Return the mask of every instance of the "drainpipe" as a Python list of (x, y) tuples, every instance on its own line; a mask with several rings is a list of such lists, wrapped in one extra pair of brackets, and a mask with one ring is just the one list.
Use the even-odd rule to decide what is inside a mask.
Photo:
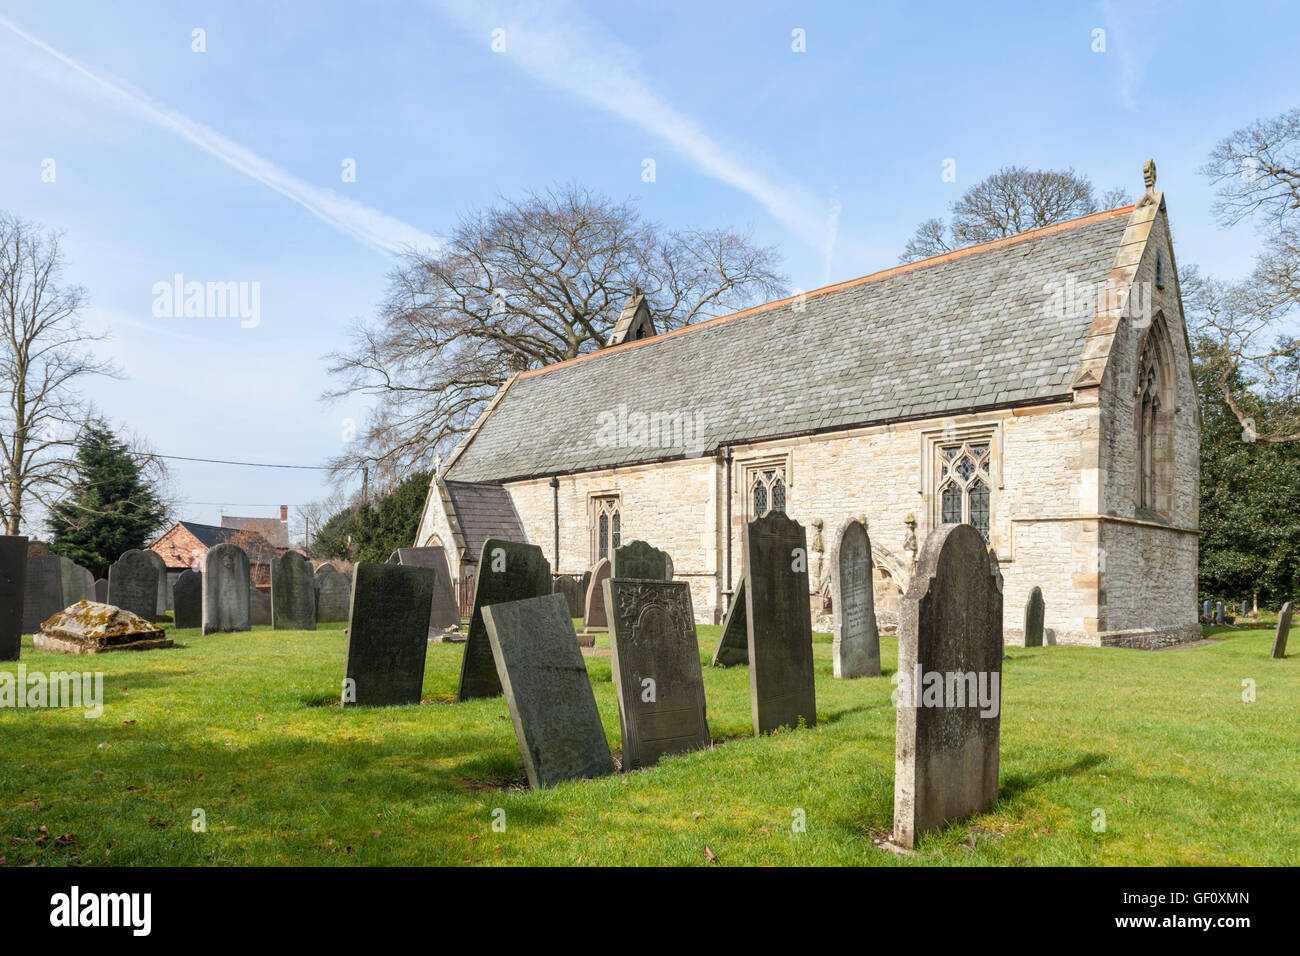
[(558, 492), (560, 483), (557, 477), (553, 476), (550, 483), (553, 493), (554, 553), (554, 573), (559, 574), (560, 558), (560, 536)]
[(726, 547), (725, 578), (727, 595), (726, 610), (730, 610), (732, 598), (732, 530), (731, 526), (732, 490), (732, 451), (728, 445), (725, 452), (724, 461), (726, 473), (725, 488), (725, 520), (724, 531), (726, 538)]

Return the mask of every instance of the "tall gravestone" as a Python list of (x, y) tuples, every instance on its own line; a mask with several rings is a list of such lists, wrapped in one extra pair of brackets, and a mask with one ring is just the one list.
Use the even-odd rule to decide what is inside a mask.
[(748, 647), (748, 632), (746, 614), (746, 590), (745, 579), (742, 575), (738, 586), (732, 597), (730, 605), (723, 619), (720, 640), (713, 656), (711, 664), (716, 667), (726, 667), (749, 664)]
[(313, 570), (307, 558), (298, 552), (288, 551), (272, 559), (270, 563), (271, 593), (271, 623), (274, 630), (314, 630), (316, 625), (315, 591)]
[(63, 600), (61, 563), (59, 556), (48, 554), (28, 555), (26, 559), (26, 569), (23, 611), (23, 633), (36, 633), (42, 622), (65, 607)]
[(594, 634), (608, 630), (607, 610), (604, 605), (603, 582), (611, 576), (611, 561), (603, 557), (592, 569), (584, 606), (583, 625), (578, 632), (579, 641), (582, 646), (594, 646)]
[(572, 618), (579, 618), (583, 616), (586, 595), (590, 579), (590, 570), (581, 575), (571, 574), (563, 574), (555, 575), (553, 579), (553, 593), (560, 593), (564, 595)]
[(270, 594), (252, 586), (249, 591), (250, 603), (250, 626), (270, 626), (272, 622)]
[(1211, 601), (1207, 599), (1203, 601), (1202, 610), (1202, 621), (1209, 622), (1212, 618), (1213, 611)]
[(482, 613), (496, 669), (507, 703), (530, 786), (537, 789), (563, 781), (612, 774), (614, 767), (592, 687), (563, 595), (548, 593), (543, 596), (485, 606)]
[(1001, 669), (1003, 656), (1002, 593), (990, 565), (983, 539), (972, 525), (947, 523), (930, 532), (918, 556), (916, 570), (900, 605), (894, 820), (894, 843), (912, 849), (919, 833), (989, 808), (997, 798), (1000, 736)]
[(134, 549), (126, 551), (109, 569), (109, 603), (151, 622), (157, 617), (159, 587), (157, 567), (151, 555), (157, 556), (152, 552)]
[(864, 676), (879, 676), (881, 672), (879, 636), (874, 606), (873, 568), (870, 539), (865, 524), (852, 518), (840, 528), (831, 556), (832, 643), (833, 673), (836, 678), (854, 678)]
[(1226, 625), (1226, 612), (1223, 602), (1216, 602), (1214, 618), (1214, 624), (1221, 626)]
[(689, 585), (685, 582), (609, 579), (603, 584), (610, 616), (611, 662), (619, 706), (624, 770), (654, 765), (664, 755), (705, 748), (710, 744), (702, 673)]
[(635, 540), (614, 550), (610, 573), (611, 577), (627, 579), (666, 581), (671, 580), (672, 572), (671, 560), (667, 553), (652, 546), (645, 541)]
[(24, 611), (27, 565), (28, 537), (3, 535), (0, 538), (0, 661), (15, 661), (20, 659), (21, 636), (24, 632)]
[(495, 604), (551, 595), (550, 567), (539, 546), (489, 538), (482, 547), (475, 586), (474, 597), (459, 682), (457, 699), (461, 701), (499, 696), (502, 689), (483, 617), (484, 609)]
[(743, 538), (746, 560), (746, 610), (752, 717), (755, 736), (764, 735), (780, 727), (797, 727), (801, 719), (808, 727), (815, 726), (816, 717), (806, 532), (802, 525), (776, 510), (745, 525)]
[(167, 583), (167, 572), (166, 565), (161, 555), (150, 549), (144, 549), (143, 553), (153, 566), (156, 573), (156, 605), (155, 618), (163, 616), (167, 613), (169, 605), (169, 595)]
[(246, 553), (235, 544), (227, 542), (215, 545), (207, 551), (201, 576), (201, 626), (204, 634), (250, 630), (252, 622), (251, 605), (250, 564)]
[(173, 617), (174, 626), (179, 629), (201, 628), (203, 624), (203, 589), (202, 574), (192, 569), (186, 569), (179, 574), (172, 589)]
[(426, 568), (435, 571), (436, 581), (431, 601), (429, 630), (432, 637), (458, 626), (460, 622), (460, 612), (450, 571), (444, 549), (437, 546), (402, 548), (394, 552), (388, 562), (402, 565)]
[(69, 606), (82, 600), (94, 601), (95, 597), (94, 588), (94, 579), (89, 571), (62, 555), (59, 559), (62, 588), (62, 600), (65, 607)]
[(435, 569), (411, 566), (361, 562), (355, 567), (348, 620), (348, 632), (343, 704), (385, 706), (420, 703), (428, 640), (430, 609), (437, 577)]
[(340, 622), (349, 620), (352, 585), (348, 576), (333, 570), (322, 573), (317, 569), (313, 584), (315, 590), (316, 616), (317, 623)]
[(1040, 587), (1035, 586), (1031, 591), (1025, 607), (1024, 626), (1024, 647), (1042, 647), (1044, 640), (1045, 605), (1042, 592)]
[(97, 603), (108, 603), (108, 583), (106, 578), (101, 578), (94, 581), (94, 596), (93, 600)]
[(1270, 656), (1274, 659), (1284, 659), (1286, 654), (1289, 633), (1292, 622), (1292, 603), (1288, 601), (1281, 608), (1273, 645)]

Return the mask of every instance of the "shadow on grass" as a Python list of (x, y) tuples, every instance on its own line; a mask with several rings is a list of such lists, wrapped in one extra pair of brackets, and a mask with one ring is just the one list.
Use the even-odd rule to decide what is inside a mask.
[(1018, 772), (1008, 773), (1002, 777), (999, 788), (999, 804), (1005, 799), (1014, 798), (1054, 781), (1080, 776), (1109, 761), (1109, 757), (1102, 754), (1090, 753), (1082, 756), (1069, 765), (1032, 773)]

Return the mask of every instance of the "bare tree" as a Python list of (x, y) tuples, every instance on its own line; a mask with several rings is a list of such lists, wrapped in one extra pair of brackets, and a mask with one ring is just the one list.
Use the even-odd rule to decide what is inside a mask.
[(1071, 170), (1033, 170), (1013, 166), (1004, 167), (968, 189), (950, 208), (951, 222), (946, 224), (942, 218), (932, 218), (922, 222), (905, 247), (899, 261), (909, 262), (950, 251), (968, 245), (1007, 237), (1107, 208), (1125, 205), (1128, 201), (1126, 191), (1116, 188), (1105, 193), (1099, 206), (1091, 182)]
[(91, 375), (118, 375), (113, 365), (96, 360), (87, 345), (105, 338), (84, 329), (78, 316), (86, 301), (84, 288), (63, 283), (59, 235), (5, 213), (0, 213), (0, 343), (0, 383), (9, 407), (0, 411), (0, 483), (0, 512), (7, 535), (19, 534), (32, 505), (48, 507), (56, 495), (69, 486), (75, 472), (71, 455), (79, 430), (89, 416), (77, 390), (80, 380)]
[(547, 365), (603, 347), (624, 304), (637, 289), (644, 293), (660, 332), (742, 308), (784, 292), (775, 250), (756, 246), (748, 235), (723, 229), (668, 231), (643, 218), (632, 202), (618, 202), (579, 186), (566, 184), (465, 215), (442, 249), (408, 253), (392, 276), (388, 296), (375, 319), (357, 324), (349, 350), (329, 356), (342, 384), (324, 396), (327, 401), (354, 394), (378, 399), (355, 443), (331, 464), (340, 483), (368, 465), (377, 487), (388, 487), (404, 474), (432, 467), (434, 455), (467, 430), (487, 400), (513, 372)]

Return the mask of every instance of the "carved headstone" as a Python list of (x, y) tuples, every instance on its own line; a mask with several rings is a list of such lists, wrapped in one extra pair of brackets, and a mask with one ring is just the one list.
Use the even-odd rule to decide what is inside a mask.
[(203, 589), (202, 574), (192, 569), (186, 569), (177, 577), (173, 590), (173, 620), (175, 628), (201, 628), (203, 623)]
[(563, 781), (611, 774), (615, 770), (590, 681), (563, 595), (548, 593), (543, 596), (485, 606), (482, 614), (501, 688), (504, 692), (529, 782), (536, 789)]
[(94, 583), (94, 601), (98, 603), (107, 603), (108, 589), (108, 582), (106, 578), (99, 578)]
[(666, 581), (671, 580), (672, 572), (671, 560), (667, 553), (652, 546), (645, 541), (637, 540), (615, 549), (611, 566), (611, 577), (627, 579)]
[(270, 596), (268, 592), (252, 587), (249, 592), (250, 602), (250, 626), (270, 626), (272, 621)]
[(1001, 680), (1003, 652), (1002, 599), (981, 535), (969, 524), (944, 524), (930, 533), (919, 552), (916, 570), (900, 606), (894, 821), (893, 842), (910, 850), (921, 832), (991, 807), (998, 794)]
[(477, 570), (473, 604), (463, 658), (457, 697), (458, 701), (499, 696), (502, 689), (483, 618), (483, 610), (492, 605), (551, 595), (550, 567), (540, 547), (491, 538), (484, 541)]
[(144, 549), (143, 553), (154, 567), (156, 574), (156, 605), (155, 618), (164, 616), (167, 612), (169, 605), (169, 596), (167, 582), (167, 572), (166, 565), (161, 555), (151, 549)]
[(832, 552), (830, 565), (831, 581), (833, 675), (838, 678), (854, 678), (864, 676), (879, 676), (881, 672), (879, 636), (874, 604), (873, 566), (870, 540), (865, 526), (859, 520), (851, 519), (840, 528)]
[(125, 650), (150, 650), (173, 646), (173, 641), (167, 638), (164, 629), (149, 620), (118, 607), (82, 600), (53, 615), (33, 636), (33, 647), (40, 650), (72, 654), (92, 654)]
[(0, 539), (0, 661), (15, 661), (20, 659), (21, 636), (24, 632), (24, 607), (28, 559), (27, 555), (28, 537), (3, 535)]
[(1286, 654), (1289, 632), (1292, 622), (1292, 603), (1288, 601), (1281, 608), (1273, 645), (1270, 656), (1274, 659), (1284, 659)]
[(124, 553), (109, 569), (109, 603), (149, 621), (153, 621), (157, 616), (159, 587), (157, 565), (151, 555), (158, 556), (152, 552), (133, 549)]
[(62, 555), (59, 559), (62, 585), (62, 598), (65, 606), (84, 600), (94, 600), (94, 579), (89, 571)]
[(201, 624), (203, 633), (248, 631), (253, 623), (250, 600), (249, 559), (244, 551), (235, 544), (227, 542), (215, 545), (207, 551), (201, 576)]
[(316, 621), (320, 623), (345, 621), (349, 619), (349, 608), (351, 597), (351, 581), (347, 575), (332, 570), (322, 573), (318, 570), (314, 577), (314, 586), (316, 594)]
[(608, 630), (607, 610), (604, 604), (603, 582), (611, 576), (611, 562), (603, 557), (592, 569), (584, 604), (583, 625), (578, 634), (580, 646), (594, 646), (594, 634)]
[(723, 620), (720, 640), (712, 659), (712, 667), (726, 667), (749, 664), (748, 635), (746, 613), (746, 593), (745, 578), (742, 576)]
[(316, 622), (314, 576), (308, 559), (298, 552), (288, 551), (270, 560), (271, 596), (271, 623), (274, 630), (315, 630)]
[(583, 616), (586, 595), (590, 579), (590, 570), (581, 575), (569, 574), (555, 575), (553, 582), (553, 592), (564, 594), (572, 617), (579, 618)]
[(390, 556), (389, 563), (432, 569), (436, 574), (436, 581), (431, 603), (429, 630), (432, 637), (460, 624), (460, 613), (448, 564), (443, 547), (432, 546), (428, 547), (398, 549)]
[(1214, 624), (1221, 626), (1226, 625), (1226, 613), (1224, 604), (1221, 602), (1216, 602), (1214, 618)]
[(1044, 635), (1045, 604), (1042, 592), (1040, 587), (1035, 586), (1031, 591), (1025, 607), (1024, 618), (1024, 647), (1043, 647)]
[(756, 737), (782, 727), (797, 727), (801, 718), (808, 727), (815, 726), (816, 716), (806, 535), (803, 526), (776, 510), (746, 524), (743, 535), (746, 575), (746, 613), (753, 727)]
[[(376, 706), (420, 703), (428, 643), (429, 615), (437, 574), (432, 568), (362, 562), (354, 569), (355, 583), (351, 591), (343, 703)], [(333, 575), (346, 580), (345, 575)]]
[(27, 555), (22, 624), (23, 633), (34, 633), (45, 619), (61, 610), (66, 606), (63, 602), (61, 564), (58, 556), (47, 554)]
[(705, 715), (705, 695), (689, 585), (685, 582), (609, 579), (603, 584), (610, 613), (611, 665), (619, 704), (624, 770), (653, 765), (664, 755), (709, 747), (710, 738)]

